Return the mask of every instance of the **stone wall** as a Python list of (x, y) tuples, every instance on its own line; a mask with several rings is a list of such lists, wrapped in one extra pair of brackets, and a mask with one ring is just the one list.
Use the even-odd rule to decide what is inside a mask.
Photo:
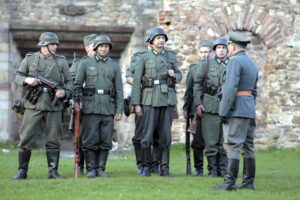
[[(198, 61), (198, 44), (200, 39), (215, 39), (226, 34), (228, 29), (241, 29), (253, 33), (253, 42), (248, 48), (249, 54), (259, 66), (260, 72), (257, 105), (257, 132), (256, 143), (258, 148), (281, 147), (300, 147), (300, 137), (299, 126), (300, 122), (299, 91), (300, 86), (299, 82), (300, 40), (300, 3), (296, 0), (214, 0), (117, 0), (48, 1), (44, 0), (29, 1), (15, 0), (13, 1), (0, 1), (0, 75), (0, 112), (6, 114), (1, 114), (0, 121), (0, 141), (17, 138), (17, 130), (20, 116), (16, 116), (10, 112), (10, 100), (21, 92), (14, 92), (15, 86), (11, 84), (13, 72), (21, 59), (9, 33), (9, 24), (17, 22), (32, 25), (36, 24), (57, 25), (81, 24), (91, 26), (129, 26), (136, 27), (131, 39), (120, 60), (120, 64), (124, 73), (129, 64), (131, 55), (137, 51), (144, 49), (143, 36), (147, 28), (159, 25), (165, 29), (169, 37), (168, 47), (176, 51), (184, 78), (177, 89), (179, 101), (178, 107), (181, 117), (182, 99), (185, 88), (185, 76), (189, 65)], [(133, 115), (128, 118), (124, 117), (123, 121), (116, 124), (117, 139), (123, 145), (130, 142), (134, 126)], [(182, 117), (173, 122), (173, 141), (184, 141), (184, 121)], [(72, 10), (66, 10), (66, 5), (70, 5), (71, 1), (82, 9), (83, 14), (73, 16), (62, 14), (68, 12), (72, 14)], [(124, 84), (125, 96), (130, 93), (130, 87)]]
[[(258, 65), (260, 71), (258, 87), (257, 110), (257, 132), (256, 143), (258, 148), (281, 147), (300, 147), (300, 131), (299, 118), (300, 114), (299, 97), (300, 86), (299, 78), (300, 72), (299, 68), (300, 38), (299, 25), (300, 3), (294, 0), (288, 1), (266, 1), (256, 0), (248, 1), (200, 0), (196, 1), (178, 0), (165, 0), (165, 10), (161, 12), (159, 18), (160, 25), (165, 28), (170, 38), (169, 47), (176, 49), (181, 66), (182, 71), (186, 74), (189, 65), (194, 62), (197, 62), (197, 45), (200, 39), (215, 39), (221, 36), (225, 36), (229, 29), (249, 31), (253, 36), (253, 42), (248, 48), (248, 53)], [(177, 91), (183, 92), (184, 88), (183, 82)], [(183, 122), (181, 127), (176, 128), (183, 130)], [(182, 100), (182, 93), (179, 95)]]

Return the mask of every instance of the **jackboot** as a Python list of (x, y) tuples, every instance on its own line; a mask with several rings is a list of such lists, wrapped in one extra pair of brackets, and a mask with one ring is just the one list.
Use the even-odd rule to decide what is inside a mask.
[(241, 184), (237, 185), (238, 189), (246, 189), (255, 190), (254, 182), (255, 176), (256, 166), (255, 162), (255, 158), (244, 158), (243, 161), (243, 178)]
[(142, 148), (143, 156), (144, 164), (142, 176), (148, 177), (151, 176), (151, 161), (152, 163), (151, 154), (151, 147), (146, 147), (148, 148)]
[(19, 162), (19, 166), (18, 170), (16, 174), (13, 178), (15, 180), (19, 180), (28, 178), (27, 177), (28, 166), (30, 159), (31, 155), (31, 151), (29, 150), (27, 151), (19, 151), (18, 156)]
[(82, 175), (84, 174), (84, 154), (81, 147), (79, 149), (79, 157), (80, 159), (78, 167), (79, 174)]
[(108, 156), (109, 151), (108, 150), (104, 150), (100, 149), (98, 151), (98, 165), (96, 170), (98, 178), (99, 177), (108, 177), (107, 173), (105, 173), (106, 164)]
[(144, 164), (142, 153), (142, 149), (140, 144), (134, 144), (134, 148), (136, 159), (137, 169), (138, 175), (142, 175), (143, 171), (143, 162)]
[(86, 163), (87, 171), (87, 178), (95, 178), (96, 176), (96, 167), (97, 155), (97, 151), (89, 150), (90, 151), (85, 151), (84, 154), (85, 159)]
[(161, 149), (159, 145), (158, 144), (154, 144), (156, 145), (153, 145), (152, 152), (152, 161), (151, 172), (154, 173), (159, 174), (160, 172), (159, 168), (161, 160)]
[(162, 148), (161, 164), (160, 167), (160, 176), (170, 176), (169, 167), (170, 152), (170, 148)]
[(218, 153), (217, 159), (218, 157), (217, 167), (217, 171), (218, 177), (224, 177), (224, 176), (226, 172), (227, 160), (227, 155), (223, 153)]
[(64, 177), (59, 175), (58, 170), (59, 160), (60, 152), (58, 151), (56, 152), (46, 152), (47, 156), (48, 166), (48, 178), (51, 179), (64, 178)]
[(195, 172), (195, 176), (203, 176), (203, 149), (198, 148), (194, 148), (193, 151), (194, 162)]
[(218, 186), (212, 188), (214, 189), (219, 190), (235, 190), (237, 189), (236, 180), (238, 175), (239, 167), (239, 160), (237, 159), (228, 159), (228, 164), (226, 172), (224, 178), (224, 183)]
[(213, 155), (215, 156), (211, 156), (207, 157), (208, 163), (208, 176), (210, 177), (214, 177), (212, 178), (218, 177), (217, 170), (217, 155)]

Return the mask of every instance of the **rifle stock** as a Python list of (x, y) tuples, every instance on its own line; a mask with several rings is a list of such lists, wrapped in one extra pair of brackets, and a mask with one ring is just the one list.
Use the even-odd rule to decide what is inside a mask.
[(196, 113), (192, 120), (191, 124), (188, 129), (187, 131), (193, 134), (196, 134), (197, 130), (197, 125), (199, 122), (198, 123), (199, 117), (197, 115)]
[[(75, 171), (75, 178), (78, 178), (79, 176), (78, 168), (80, 160), (79, 152), (79, 148), (80, 142), (79, 144), (80, 138), (80, 111), (76, 111), (75, 123), (75, 127), (74, 142), (74, 155)], [(75, 103), (77, 104), (79, 104), (79, 102)], [(76, 105), (78, 106), (80, 105)]]
[(186, 132), (185, 130), (186, 136), (185, 146), (186, 154), (186, 173), (187, 175), (191, 175), (191, 165), (190, 150), (190, 131), (189, 133), (188, 129), (190, 125), (190, 118), (189, 118), (187, 119), (186, 120)]

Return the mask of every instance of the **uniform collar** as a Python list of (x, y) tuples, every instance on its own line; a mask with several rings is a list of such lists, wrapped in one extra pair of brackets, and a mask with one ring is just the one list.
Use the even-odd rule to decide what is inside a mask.
[(156, 55), (160, 54), (164, 55), (166, 51), (165, 50), (164, 48), (159, 52), (152, 48), (151, 51)]
[(44, 59), (45, 60), (51, 57), (52, 56), (54, 55), (50, 54), (48, 56), (44, 55), (41, 51), (40, 53), (40, 58)]
[(227, 57), (223, 60), (219, 59), (216, 55), (215, 58), (215, 59), (219, 64), (224, 63), (226, 66), (228, 62), (228, 57)]
[(245, 55), (246, 54), (245, 50), (240, 50), (238, 51), (234, 54), (232, 55), (230, 59), (231, 59), (239, 55)]
[(108, 58), (108, 56), (104, 57), (105, 58), (102, 57), (97, 53), (96, 52), (95, 57), (96, 61), (99, 62), (99, 61), (102, 62), (106, 62)]

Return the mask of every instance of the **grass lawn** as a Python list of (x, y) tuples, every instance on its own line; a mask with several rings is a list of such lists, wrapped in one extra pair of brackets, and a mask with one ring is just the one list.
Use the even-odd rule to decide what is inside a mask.
[[(78, 179), (73, 178), (73, 158), (61, 157), (59, 173), (68, 178), (61, 180), (47, 180), (47, 168), (45, 152), (40, 150), (34, 150), (29, 167), (28, 176), (27, 180), (17, 181), (11, 180), (17, 170), (17, 150), (13, 149), (8, 153), (0, 147), (0, 200), (23, 200), (28, 199), (33, 200), (60, 199), (64, 200), (91, 199), (91, 200), (102, 199), (112, 200), (117, 199), (142, 199), (161, 200), (170, 199), (175, 200), (180, 199), (238, 200), (242, 199), (257, 200), (272, 200), (276, 199), (291, 200), (300, 200), (300, 149), (278, 150), (274, 149), (267, 151), (261, 151), (257, 152), (257, 163), (256, 188), (255, 192), (247, 190), (230, 192), (224, 191), (216, 191), (210, 190), (210, 187), (220, 184), (224, 181), (220, 178), (208, 178), (206, 169), (203, 177), (185, 176), (185, 154), (183, 145), (173, 145), (172, 148), (170, 170), (173, 177), (167, 178), (156, 175), (152, 175), (150, 178), (140, 177), (136, 174), (135, 160), (133, 152), (111, 153), (107, 164), (107, 172), (110, 178), (103, 178), (87, 179), (85, 176)], [(240, 167), (239, 177), (241, 177), (242, 168)]]

